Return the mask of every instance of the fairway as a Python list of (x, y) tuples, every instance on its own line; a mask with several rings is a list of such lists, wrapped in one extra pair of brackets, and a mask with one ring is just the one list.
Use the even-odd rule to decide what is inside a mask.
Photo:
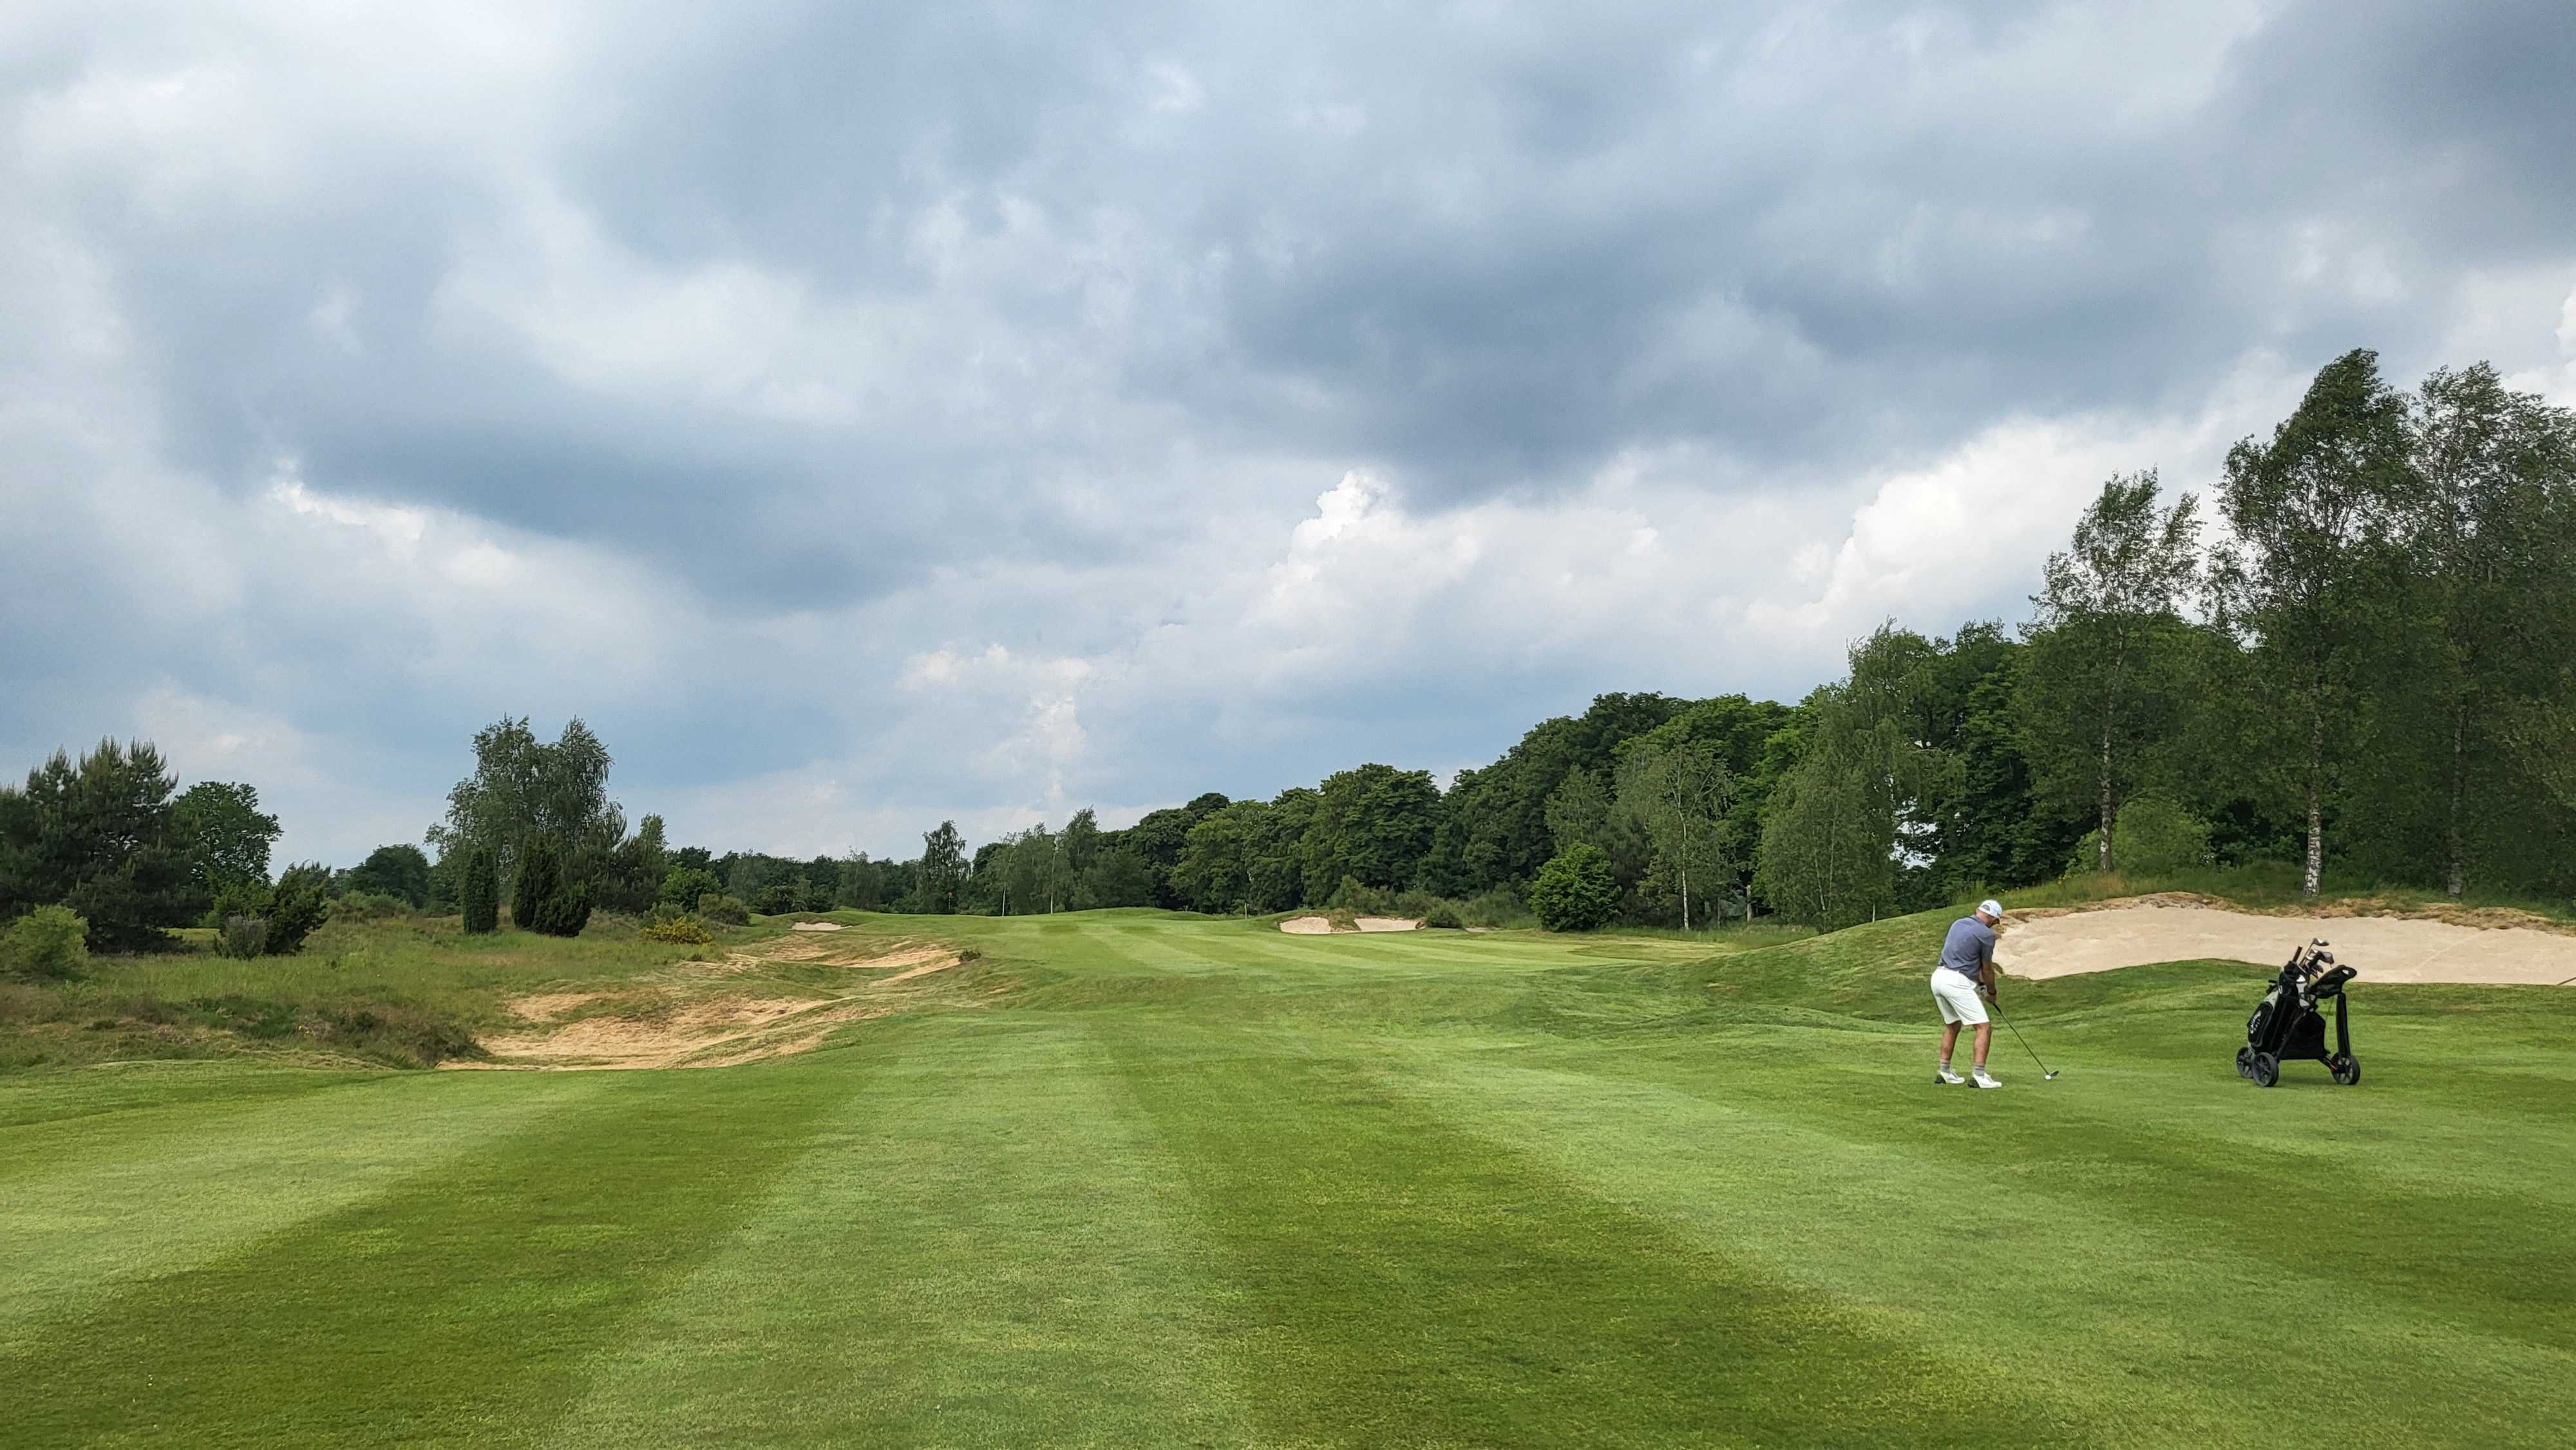
[(164, 1061), (0, 1076), (0, 1440), (12, 1446), (917, 1446), (2221, 1445), (2560, 1446), (2576, 1416), (2576, 994), (2546, 988), (2375, 986), (2361, 960), (2353, 1027), (2366, 1085), (2339, 1090), (2311, 1063), (2262, 1092), (2231, 1067), (2262, 971), (2201, 962), (2007, 984), (2003, 1006), (2064, 1077), (2045, 1086), (2008, 1032), (1996, 1037), (2001, 1093), (1934, 1086), (1928, 970), (1947, 913), (1715, 955), (1705, 941), (1513, 933), (1287, 936), (1270, 923), (1127, 911), (998, 920), (841, 915), (850, 935), (975, 947), (946, 1006), (842, 1027), (822, 1050), (729, 1069), (619, 1072), (361, 1072)]

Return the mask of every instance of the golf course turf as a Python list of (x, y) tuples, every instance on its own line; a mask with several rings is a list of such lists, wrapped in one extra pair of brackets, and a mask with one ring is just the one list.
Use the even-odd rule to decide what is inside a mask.
[(927, 938), (975, 949), (945, 1006), (847, 1025), (817, 1052), (701, 1072), (391, 1072), (280, 1067), (243, 1059), (42, 1069), (0, 1076), (0, 1444), (33, 1445), (1523, 1446), (1846, 1445), (2565, 1445), (2576, 1404), (2576, 991), (2373, 985), (2364, 960), (2352, 1007), (2360, 1088), (2299, 1062), (2268, 1092), (2238, 1079), (2231, 1060), (2265, 973), (2240, 964), (2174, 964), (2005, 986), (2004, 1007), (2064, 1078), (2046, 1085), (2007, 1032), (1993, 1050), (2004, 1092), (1935, 1087), (1928, 967), (1948, 913), (1792, 941), (1479, 933), (1287, 936), (1268, 923), (1113, 911), (1026, 919), (843, 917), (850, 940)]

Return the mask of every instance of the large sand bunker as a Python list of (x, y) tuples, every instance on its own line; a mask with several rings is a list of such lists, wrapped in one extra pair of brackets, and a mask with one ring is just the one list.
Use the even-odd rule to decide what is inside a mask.
[(2524, 927), (2481, 928), (2428, 919), (2385, 916), (2290, 916), (2257, 914), (2198, 903), (2124, 901), (2088, 909), (2009, 916), (1995, 955), (1998, 967), (2014, 976), (2040, 978), (2175, 961), (2221, 958), (2277, 968), (2294, 948), (2317, 936), (2327, 940), (2338, 962), (2354, 967), (2364, 982), (2558, 986), (2576, 979), (2576, 936)]
[[(919, 987), (886, 990), (959, 965), (964, 958), (945, 947), (911, 946), (874, 956), (860, 954), (873, 942), (845, 947), (826, 940), (783, 938), (729, 954), (723, 962), (683, 964), (660, 979), (626, 984), (616, 991), (558, 991), (520, 996), (508, 1004), (526, 1028), (483, 1037), (490, 1061), (452, 1059), (441, 1066), (462, 1069), (637, 1069), (729, 1066), (814, 1049), (842, 1024), (890, 1015), (918, 998)], [(774, 964), (854, 968), (888, 975), (856, 978), (822, 997), (752, 995), (717, 985)]]
[(1414, 919), (1386, 917), (1357, 917), (1353, 928), (1337, 928), (1327, 916), (1308, 915), (1288, 919), (1280, 923), (1281, 931), (1293, 934), (1329, 934), (1336, 931), (1381, 932), (1414, 931), (1422, 924)]

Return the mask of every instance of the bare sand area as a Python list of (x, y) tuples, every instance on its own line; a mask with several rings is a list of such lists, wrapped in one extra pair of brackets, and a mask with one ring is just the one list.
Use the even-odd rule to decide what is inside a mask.
[(2014, 976), (2042, 978), (2165, 962), (2220, 958), (2276, 968), (2311, 937), (2326, 939), (2338, 962), (2352, 966), (2365, 982), (2564, 986), (2576, 977), (2576, 936), (2531, 926), (2474, 926), (2423, 917), (2376, 915), (2291, 916), (2248, 912), (2191, 900), (2147, 899), (2106, 902), (2098, 907), (2009, 913), (1996, 953), (1997, 967)]
[[(1281, 921), (1280, 930), (1293, 934), (1329, 934), (1339, 930), (1348, 931), (1354, 928), (1336, 928), (1327, 916), (1307, 915)], [(1391, 932), (1412, 931), (1420, 928), (1421, 923), (1414, 919), (1386, 917), (1356, 917), (1355, 928), (1358, 932)]]

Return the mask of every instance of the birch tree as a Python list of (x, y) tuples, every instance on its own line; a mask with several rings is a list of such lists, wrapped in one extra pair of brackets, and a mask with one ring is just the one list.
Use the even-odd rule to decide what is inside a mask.
[(2232, 537), (2217, 551), (2209, 578), (2215, 622), (2252, 639), (2255, 649), (2248, 680), (2306, 824), (2303, 894), (2319, 894), (2325, 850), (2324, 809), (2352, 745), (2348, 722), (2358, 671), (2376, 616), (2389, 598), (2385, 571), (2396, 564), (2384, 548), (2405, 520), (2415, 487), (2407, 402), (2382, 381), (2374, 352), (2356, 349), (2322, 368), (2291, 417), (2279, 425), (2270, 441), (2243, 440), (2227, 456), (2220, 498)]
[(2099, 829), (2096, 869), (2114, 870), (2116, 820), (2120, 805), (2139, 785), (2155, 742), (2167, 737), (2177, 702), (2170, 677), (2181, 625), (2178, 609), (2199, 578), (2197, 499), (2188, 493), (2159, 510), (2157, 474), (2148, 471), (2111, 477), (2077, 522), (2070, 549), (2049, 556), (2042, 592), (2031, 597), (2037, 616), (2026, 632), (2031, 649), (2019, 692), (2025, 752), (2060, 798), (2088, 795)]

